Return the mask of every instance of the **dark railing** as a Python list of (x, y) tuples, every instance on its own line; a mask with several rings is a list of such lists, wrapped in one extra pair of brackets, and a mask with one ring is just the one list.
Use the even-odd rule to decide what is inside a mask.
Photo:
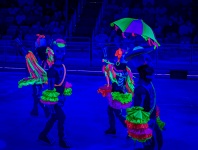
[[(167, 71), (175, 69), (176, 70), (186, 70), (192, 73), (198, 72), (198, 45), (193, 45), (171, 44), (162, 44), (159, 48), (151, 53), (151, 57), (153, 58), (153, 63), (155, 67), (160, 72), (166, 73)], [(100, 44), (92, 42), (90, 38), (84, 38), (82, 37), (74, 38), (66, 37), (67, 45), (67, 53), (66, 62), (71, 66), (76, 66), (76, 68), (82, 68), (89, 69), (90, 67), (99, 68), (102, 66), (101, 60), (103, 57), (103, 48)], [(8, 41), (0, 41), (0, 68), (7, 67), (25, 67), (25, 58), (20, 55), (19, 50), (16, 45), (14, 41)], [(117, 46), (118, 43), (105, 43), (101, 45), (106, 45), (108, 57), (112, 62), (114, 59), (114, 55), (115, 51), (118, 47)], [(25, 46), (32, 50), (34, 49), (34, 41), (24, 41)], [(131, 49), (134, 47), (132, 45)], [(130, 66), (130, 61), (129, 64)]]
[(77, 23), (80, 16), (82, 13), (84, 5), (85, 7), (86, 1), (87, 0), (79, 0), (78, 3), (78, 5), (74, 12), (74, 14), (72, 16), (67, 30), (66, 33), (67, 36), (72, 36), (72, 33), (75, 29), (76, 23)]

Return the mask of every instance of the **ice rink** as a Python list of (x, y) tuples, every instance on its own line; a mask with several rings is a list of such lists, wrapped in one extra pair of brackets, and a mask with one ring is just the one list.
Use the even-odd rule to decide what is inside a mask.
[[(73, 95), (67, 98), (64, 108), (66, 115), (65, 131), (67, 140), (72, 150), (134, 150), (134, 144), (132, 140), (126, 138), (126, 130), (118, 120), (117, 124), (117, 136), (105, 135), (104, 132), (108, 127), (107, 108), (107, 100), (100, 95), (97, 94), (97, 88), (105, 84), (105, 76), (72, 74), (68, 71), (67, 80), (73, 84)], [(57, 142), (53, 145), (47, 145), (37, 141), (38, 134), (43, 128), (47, 120), (44, 115), (43, 110), (39, 106), (39, 117), (34, 117), (30, 116), (30, 112), (33, 105), (32, 91), (31, 86), (18, 89), (17, 81), (28, 75), (24, 73), (14, 72), (0, 72), (0, 143), (0, 149), (5, 150), (57, 150), (61, 149)], [(157, 102), (161, 110), (161, 119), (166, 122), (166, 131), (163, 132), (164, 138), (164, 143), (163, 150), (197, 150), (198, 137), (197, 139), (198, 131), (197, 129), (198, 125), (198, 80), (194, 79), (181, 80), (177, 79), (171, 79), (167, 77), (156, 76), (153, 82), (156, 88), (157, 94)], [(53, 129), (50, 133), (50, 136), (53, 136), (58, 142), (57, 129), (56, 123)]]

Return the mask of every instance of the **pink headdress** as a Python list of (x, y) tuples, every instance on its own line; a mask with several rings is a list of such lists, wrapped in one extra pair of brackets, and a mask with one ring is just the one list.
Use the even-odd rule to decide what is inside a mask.
[(45, 35), (40, 34), (36, 34), (37, 38), (36, 42), (39, 47), (40, 45), (40, 40), (45, 38)]

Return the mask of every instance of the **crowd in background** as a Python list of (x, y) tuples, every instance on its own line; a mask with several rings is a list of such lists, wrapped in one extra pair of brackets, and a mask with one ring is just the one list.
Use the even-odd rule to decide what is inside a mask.
[[(31, 35), (35, 35), (39, 33), (51, 36), (51, 35), (64, 34), (65, 34), (67, 26), (68, 22), (67, 24), (65, 17), (66, 17), (66, 11), (64, 10), (65, 6), (65, 0), (11, 0), (1, 0), (0, 5), (0, 23), (1, 27), (0, 32), (0, 39), (8, 39), (10, 40), (19, 37), (22, 39), (28, 40), (36, 37)], [(69, 2), (68, 13), (69, 13), (68, 18), (72, 15), (77, 4), (77, 0), (70, 0)]]
[[(198, 24), (198, 19), (194, 14), (194, 10), (198, 8), (197, 2), (190, 0), (140, 0), (136, 1), (126, 0), (122, 1), (118, 0), (109, 0), (109, 3), (106, 7), (100, 30), (99, 31), (95, 41), (100, 40), (107, 42), (116, 42), (121, 40), (121, 37), (116, 35), (116, 34), (112, 29), (109, 24), (111, 22), (120, 19), (124, 17), (128, 17), (142, 19), (153, 29), (157, 38), (159, 42), (168, 43), (198, 43), (198, 31), (196, 27)], [(65, 34), (68, 23), (65, 20), (66, 11), (64, 10), (65, 6), (65, 0), (1, 0), (0, 5), (0, 39), (13, 39), (17, 36), (27, 40), (32, 38), (32, 35), (39, 33), (44, 33), (50, 35)], [(69, 17), (73, 14), (78, 2), (77, 0), (70, 0), (68, 9)]]
[[(96, 41), (99, 40), (103, 42), (116, 42), (121, 40), (121, 37), (117, 35), (115, 31), (113, 31), (109, 24), (114, 21), (122, 18), (127, 17), (141, 19), (152, 28), (159, 42), (168, 43), (183, 43), (187, 44), (192, 43), (198, 44), (198, 31), (196, 27), (198, 26), (198, 21), (195, 10), (198, 8), (198, 2), (192, 2), (192, 0), (143, 0), (133, 1), (129, 0), (124, 1), (116, 0), (109, 0), (109, 3), (104, 12), (104, 15), (101, 27), (101, 29), (96, 37)], [(129, 38), (133, 38), (131, 35)]]

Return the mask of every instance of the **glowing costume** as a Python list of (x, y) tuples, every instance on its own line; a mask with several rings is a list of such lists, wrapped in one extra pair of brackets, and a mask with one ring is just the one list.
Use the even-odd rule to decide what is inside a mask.
[(67, 148), (69, 147), (66, 143), (64, 139), (64, 130), (65, 114), (62, 108), (64, 104), (65, 100), (65, 96), (68, 96), (72, 94), (72, 85), (68, 82), (66, 82), (66, 68), (62, 61), (63, 58), (65, 54), (66, 49), (65, 46), (65, 41), (61, 39), (57, 39), (53, 44), (54, 56), (54, 63), (49, 69), (47, 72), (48, 80), (48, 86), (47, 90), (43, 91), (41, 98), (41, 102), (49, 107), (52, 112), (51, 116), (47, 122), (42, 132), (40, 133), (39, 138), (41, 140), (48, 143), (52, 142), (48, 139), (47, 134), (49, 133), (53, 126), (56, 121), (58, 121), (58, 127), (59, 145), (62, 147)]
[[(107, 81), (107, 85), (103, 86), (98, 89), (98, 93), (100, 93), (105, 97), (107, 97), (109, 103), (108, 110), (109, 122), (110, 126), (108, 130), (106, 130), (105, 134), (114, 134), (116, 133), (115, 124), (115, 115), (119, 119), (124, 126), (126, 126), (125, 122), (125, 118), (121, 115), (121, 110), (124, 109), (131, 107), (134, 87), (133, 83), (133, 77), (132, 73), (130, 69), (127, 65), (127, 62), (123, 61), (124, 51), (124, 50), (120, 48), (116, 51), (115, 55), (118, 59), (116, 63), (114, 64), (111, 63), (106, 60), (102, 60), (108, 64), (104, 66), (103, 67), (103, 71), (105, 74)], [(110, 86), (109, 80), (110, 80), (112, 84)]]
[[(127, 109), (127, 113), (126, 122), (128, 130), (128, 134), (133, 140), (144, 143), (143, 144), (143, 146), (145, 150), (149, 149), (150, 150), (154, 150), (155, 146), (155, 139), (157, 140), (158, 145), (158, 149), (160, 150), (163, 144), (162, 132), (160, 131), (164, 129), (165, 123), (160, 120), (159, 115), (159, 109), (156, 105), (156, 94), (154, 86), (152, 83), (152, 77), (154, 74), (154, 70), (152, 66), (148, 63), (150, 58), (146, 53), (150, 52), (150, 49), (147, 50), (142, 47), (139, 47), (139, 46), (134, 48), (132, 52), (127, 56), (126, 55), (126, 59), (131, 59), (139, 74), (139, 78), (135, 86), (133, 101), (133, 105), (132, 107)], [(156, 138), (154, 138), (155, 134)]]
[[(50, 68), (54, 63), (54, 54), (53, 50), (49, 47), (47, 47), (47, 43), (45, 37), (45, 35), (39, 34), (37, 34), (37, 38), (38, 37), (35, 43), (35, 53), (38, 59), (39, 63), (44, 70), (46, 70)], [(40, 97), (42, 93), (42, 86), (40, 85), (34, 84), (33, 87), (33, 94), (34, 102), (33, 107), (31, 113), (31, 115), (36, 116), (38, 115), (38, 103), (44, 109), (46, 117), (48, 117), (50, 113), (49, 112), (48, 108), (45, 108), (43, 103), (40, 102)]]
[(33, 53), (31, 52), (33, 51), (28, 51), (28, 54), (25, 56), (26, 60), (26, 65), (28, 69), (29, 74), (30, 72), (30, 77), (24, 78), (18, 82), (19, 89), (20, 88), (24, 87), (22, 86), (35, 85), (39, 85), (47, 82), (47, 74), (45, 70), (39, 65), (37, 60)]
[[(32, 95), (34, 100), (33, 107), (30, 113), (30, 114), (34, 116), (38, 116), (38, 103), (42, 107), (45, 113), (46, 117), (50, 116), (49, 115), (49, 110), (40, 102), (40, 98), (42, 91), (43, 84), (47, 83), (47, 72), (45, 71), (44, 64), (46, 64), (47, 54), (46, 49), (44, 48), (42, 48), (42, 54), (40, 53), (36, 56), (39, 56), (37, 59), (32, 51), (29, 51), (23, 47), (21, 41), (18, 39), (16, 39), (17, 43), (21, 46), (22, 46), (21, 51), (22, 55), (25, 56), (26, 62), (26, 66), (28, 71), (30, 75), (30, 77), (23, 78), (23, 79), (18, 82), (18, 87), (21, 88), (24, 86), (32, 85), (32, 89), (33, 91)], [(42, 64), (38, 62), (38, 59), (39, 58), (44, 60)], [(39, 48), (37, 44), (36, 51), (40, 48), (40, 46)], [(41, 37), (43, 38), (45, 37)], [(42, 39), (44, 40), (46, 39)], [(37, 40), (38, 42), (38, 39)]]

